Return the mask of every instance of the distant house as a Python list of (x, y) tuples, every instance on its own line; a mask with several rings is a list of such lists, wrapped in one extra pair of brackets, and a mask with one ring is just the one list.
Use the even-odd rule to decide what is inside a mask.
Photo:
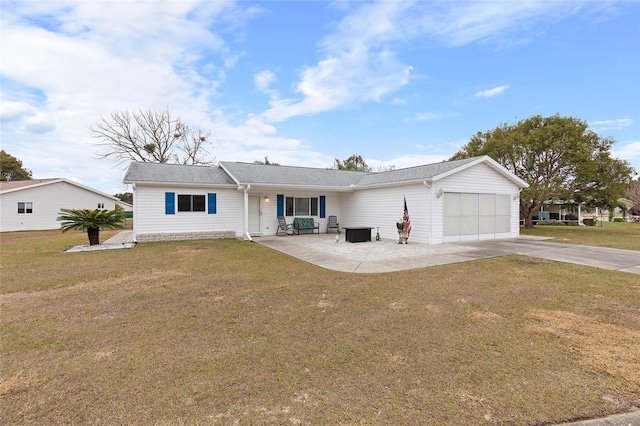
[(127, 210), (132, 210), (132, 206), (114, 197), (66, 179), (56, 178), (50, 179), (15, 181), (0, 181), (0, 232), (13, 231), (59, 229), (61, 224), (56, 220), (62, 208), (73, 209), (95, 209), (99, 208), (113, 210), (116, 204), (120, 205)]
[(256, 236), (277, 234), (278, 216), (284, 216), (289, 224), (296, 217), (311, 217), (319, 223), (321, 232), (325, 232), (330, 214), (337, 216), (341, 227), (371, 227), (373, 233), (379, 232), (381, 238), (398, 239), (396, 224), (402, 218), (405, 198), (412, 226), (410, 242), (433, 244), (458, 241), (515, 237), (519, 235), (519, 191), (528, 184), (488, 156), (484, 156), (376, 173), (229, 162), (220, 162), (217, 167), (193, 166), (131, 162), (123, 181), (133, 185), (135, 219), (133, 228), (135, 240), (139, 242), (178, 239), (238, 237), (248, 239)]

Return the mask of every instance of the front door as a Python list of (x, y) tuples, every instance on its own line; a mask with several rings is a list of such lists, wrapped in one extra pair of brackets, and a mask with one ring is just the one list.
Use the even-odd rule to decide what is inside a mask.
[(260, 196), (248, 196), (248, 226), (250, 234), (261, 234), (261, 219), (260, 200)]

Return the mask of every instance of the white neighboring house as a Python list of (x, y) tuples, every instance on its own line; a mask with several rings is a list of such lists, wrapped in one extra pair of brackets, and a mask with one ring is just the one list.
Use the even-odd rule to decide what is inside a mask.
[(374, 235), (377, 231), (383, 239), (398, 239), (396, 223), (402, 219), (405, 199), (412, 226), (409, 242), (433, 244), (460, 241), (517, 237), (519, 233), (519, 192), (528, 184), (488, 156), (483, 156), (377, 173), (230, 162), (220, 162), (217, 167), (193, 166), (132, 162), (122, 182), (133, 185), (135, 219), (134, 224), (134, 240), (138, 242), (203, 238), (239, 238), (250, 239), (254, 236), (277, 234), (278, 216), (285, 216), (287, 223), (292, 223), (295, 217), (311, 217), (319, 223), (321, 232), (326, 232), (329, 215), (337, 216), (341, 227), (371, 227)]
[(0, 181), (0, 232), (14, 231), (60, 229), (60, 222), (56, 220), (62, 208), (71, 209), (100, 209), (114, 210), (116, 204), (131, 212), (132, 206), (121, 201), (117, 198), (63, 178), (55, 178), (51, 179), (40, 179), (20, 181)]

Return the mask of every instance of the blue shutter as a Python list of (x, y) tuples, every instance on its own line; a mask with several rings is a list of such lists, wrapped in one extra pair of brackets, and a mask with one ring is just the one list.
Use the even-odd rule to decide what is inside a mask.
[(173, 192), (166, 192), (165, 195), (165, 214), (175, 214), (175, 193)]
[(326, 216), (326, 197), (324, 196), (320, 196), (320, 218), (325, 218)]
[(208, 214), (216, 214), (217, 212), (217, 207), (216, 203), (217, 199), (216, 193), (208, 193)]
[(277, 197), (277, 216), (284, 216), (284, 195), (280, 194), (278, 194)]

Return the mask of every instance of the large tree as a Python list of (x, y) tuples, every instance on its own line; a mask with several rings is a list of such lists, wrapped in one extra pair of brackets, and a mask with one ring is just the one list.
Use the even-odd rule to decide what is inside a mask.
[(372, 170), (366, 163), (362, 156), (354, 154), (348, 158), (342, 161), (337, 158), (335, 160), (335, 169), (341, 170), (362, 171), (368, 172)]
[(492, 130), (483, 133), (479, 132), (450, 159), (458, 159), (487, 154), (531, 185), (520, 193), (520, 212), (525, 221), (525, 227), (529, 228), (533, 227), (532, 217), (544, 202), (555, 199), (588, 203), (592, 205), (600, 205), (620, 197), (623, 189), (629, 182), (632, 170), (627, 162), (612, 158), (610, 150), (614, 140), (610, 138), (603, 138), (588, 128), (587, 123), (574, 117), (564, 117), (557, 114), (549, 117), (536, 115), (512, 124), (505, 123)]
[(0, 181), (7, 181), (32, 180), (32, 174), (31, 170), (24, 168), (22, 161), (2, 150), (0, 152)]
[(159, 111), (149, 109), (130, 112), (126, 110), (113, 113), (107, 118), (103, 117), (89, 127), (94, 138), (98, 139), (97, 146), (104, 147), (104, 151), (98, 154), (98, 158), (113, 158), (119, 160), (120, 164), (130, 161), (200, 165), (211, 164), (214, 159), (207, 150), (210, 134), (198, 128), (193, 128), (167, 110)]
[(123, 228), (125, 223), (125, 210), (117, 204), (114, 210), (97, 209), (93, 210), (87, 209), (61, 209), (57, 220), (61, 222), (61, 230), (64, 232), (71, 230), (79, 230), (87, 233), (90, 246), (99, 245), (99, 232), (103, 229), (116, 229)]

